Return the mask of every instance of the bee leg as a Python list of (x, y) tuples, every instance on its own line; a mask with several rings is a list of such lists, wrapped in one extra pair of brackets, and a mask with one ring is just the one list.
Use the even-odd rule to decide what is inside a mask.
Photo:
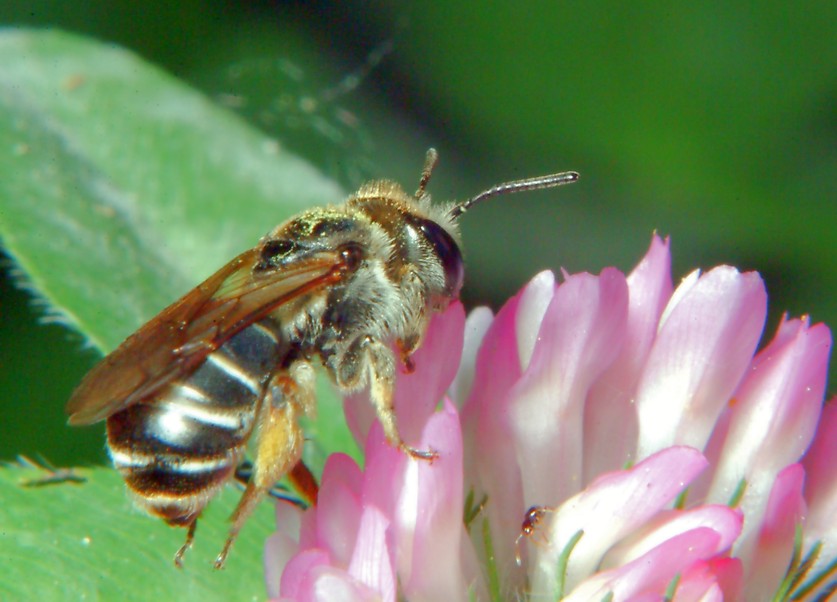
[(310, 506), (315, 506), (317, 503), (319, 488), (317, 481), (313, 474), (304, 462), (301, 459), (293, 468), (288, 475), (288, 478), (300, 495)]
[[(295, 496), (288, 487), (278, 480), (268, 492), (268, 496), (291, 503), (303, 510), (315, 504), (318, 491), (318, 485), (315, 477), (301, 459), (287, 476), (298, 494)], [(234, 477), (243, 492), (253, 475), (253, 462), (244, 459), (236, 468)]]
[(406, 373), (411, 375), (415, 370), (415, 364), (412, 358), (412, 354), (418, 346), (418, 339), (416, 336), (415, 340), (410, 339), (398, 340), (395, 342), (399, 352), (400, 359)]
[(414, 195), (416, 199), (423, 199), (426, 195), (426, 188), (431, 178), (432, 172), (438, 161), (438, 153), (434, 148), (430, 148), (427, 152), (418, 189)]
[(253, 470), (253, 463), (248, 460), (244, 460), (237, 465), (234, 474), (235, 479), (244, 486), (246, 486), (252, 476)]
[(222, 550), (216, 558), (214, 565), (216, 569), (222, 568), (229, 552), (242, 527), (261, 499), (281, 476), (286, 473), (298, 463), (301, 456), (304, 437), (298, 423), (298, 418), (305, 410), (304, 404), (312, 393), (306, 389), (309, 383), (299, 383), (283, 371), (272, 379), (259, 412), (259, 432), (253, 473), (237, 506), (230, 519), (232, 523), (227, 540)]
[(416, 459), (432, 461), (439, 455), (434, 450), (419, 450), (407, 445), (403, 440), (398, 429), (394, 406), (395, 362), (392, 351), (380, 341), (367, 335), (353, 341), (340, 363), (337, 373), (338, 384), (347, 389), (355, 389), (362, 381), (364, 366), (368, 371), (370, 396), (386, 437), (390, 444)]
[(179, 569), (183, 569), (183, 557), (186, 551), (191, 547), (194, 540), (197, 523), (197, 516), (188, 524), (188, 529), (185, 542), (177, 551), (174, 557), (175, 566)]

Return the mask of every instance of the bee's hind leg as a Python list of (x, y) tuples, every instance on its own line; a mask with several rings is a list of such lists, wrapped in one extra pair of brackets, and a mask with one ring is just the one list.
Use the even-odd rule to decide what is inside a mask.
[(386, 437), (390, 444), (416, 459), (432, 461), (439, 456), (434, 450), (419, 450), (406, 444), (400, 434), (394, 409), (395, 361), (394, 354), (385, 344), (371, 336), (365, 335), (354, 340), (341, 360), (336, 373), (338, 385), (346, 389), (356, 389), (363, 381), (364, 371), (367, 371), (370, 396)]
[(313, 374), (306, 364), (277, 374), (272, 378), (258, 413), (259, 432), (253, 471), (242, 496), (230, 519), (232, 523), (226, 543), (214, 562), (215, 569), (221, 569), (239, 532), (258, 503), (280, 478), (297, 464), (301, 458), (304, 436), (298, 424), (299, 416), (308, 412), (313, 402)]

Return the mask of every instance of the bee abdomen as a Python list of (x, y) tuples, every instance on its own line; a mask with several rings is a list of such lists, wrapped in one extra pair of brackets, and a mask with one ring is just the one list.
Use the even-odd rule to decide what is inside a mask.
[(249, 431), (245, 425), (252, 422), (252, 418), (242, 419), (238, 428), (219, 426), (216, 421), (206, 422), (181, 410), (176, 401), (171, 400), (157, 404), (136, 404), (108, 419), (108, 440), (113, 463), (122, 475), (129, 490), (146, 510), (175, 524), (187, 524), (201, 511), (208, 501), (231, 476), (244, 453), (244, 448)]
[(189, 524), (217, 491), (231, 476), (243, 456), (246, 443), (253, 429), (259, 399), (281, 351), (280, 339), (270, 327), (257, 323), (241, 332), (208, 357), (200, 367), (184, 379), (172, 382), (156, 396), (132, 405), (108, 418), (107, 424), (108, 440), (112, 460), (141, 506), (172, 524)]
[(216, 459), (187, 460), (177, 457), (158, 457), (153, 459), (145, 466), (138, 465), (136, 455), (131, 460), (131, 465), (123, 464), (117, 454), (113, 454), (114, 462), (122, 475), (129, 490), (134, 496), (139, 504), (152, 514), (162, 517), (172, 524), (186, 524), (199, 514), (205, 505), (232, 475), (243, 454), (243, 448)]

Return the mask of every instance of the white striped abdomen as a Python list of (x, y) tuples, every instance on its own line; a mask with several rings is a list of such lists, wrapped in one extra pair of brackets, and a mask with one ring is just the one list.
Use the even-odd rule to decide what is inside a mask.
[(192, 522), (210, 499), (233, 474), (244, 453), (246, 443), (253, 431), (258, 402), (271, 376), (287, 356), (287, 346), (281, 343), (278, 325), (267, 319), (244, 329), (211, 354), (192, 374), (172, 382), (150, 399), (134, 404), (107, 419), (108, 444), (115, 467), (120, 471), (129, 489), (145, 509), (172, 524), (185, 525)]

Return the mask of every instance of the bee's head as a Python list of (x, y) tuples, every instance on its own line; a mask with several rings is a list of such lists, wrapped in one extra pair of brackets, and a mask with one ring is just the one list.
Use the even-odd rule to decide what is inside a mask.
[(441, 264), (444, 274), (444, 287), (434, 293), (449, 300), (457, 297), (463, 284), (464, 270), (462, 256), (457, 243), (459, 217), (474, 205), (494, 196), (510, 193), (550, 188), (578, 180), (578, 172), (566, 172), (504, 183), (493, 187), (463, 202), (440, 208), (430, 207), (430, 196), (426, 191), (433, 169), (438, 161), (438, 154), (432, 147), (427, 153), (415, 200), (432, 219), (427, 219), (411, 215), (406, 226), (416, 233), (412, 238), (416, 240), (423, 239), (424, 248), (429, 249)]
[(404, 216), (400, 239), (404, 248), (406, 259), (416, 266), (423, 272), (431, 271), (435, 273), (425, 281), (431, 298), (444, 305), (458, 297), (464, 281), (464, 264), (462, 254), (455, 238), (456, 232), (447, 220), (435, 220), (411, 213)]
[(463, 284), (464, 266), (459, 244), (458, 218), (475, 204), (502, 194), (549, 188), (576, 181), (579, 175), (574, 171), (509, 182), (495, 186), (462, 203), (447, 205), (433, 205), (426, 188), (438, 156), (435, 150), (429, 149), (418, 190), (411, 196), (395, 183), (384, 180), (372, 181), (361, 187), (343, 206), (309, 210), (277, 227), (263, 238), (258, 248), (259, 258), (253, 272), (268, 274), (327, 256), (334, 258), (337, 251), (340, 255), (339, 269), (353, 272), (365, 266), (400, 286), (410, 279), (421, 281), (427, 301), (437, 307), (442, 307), (458, 296)]

